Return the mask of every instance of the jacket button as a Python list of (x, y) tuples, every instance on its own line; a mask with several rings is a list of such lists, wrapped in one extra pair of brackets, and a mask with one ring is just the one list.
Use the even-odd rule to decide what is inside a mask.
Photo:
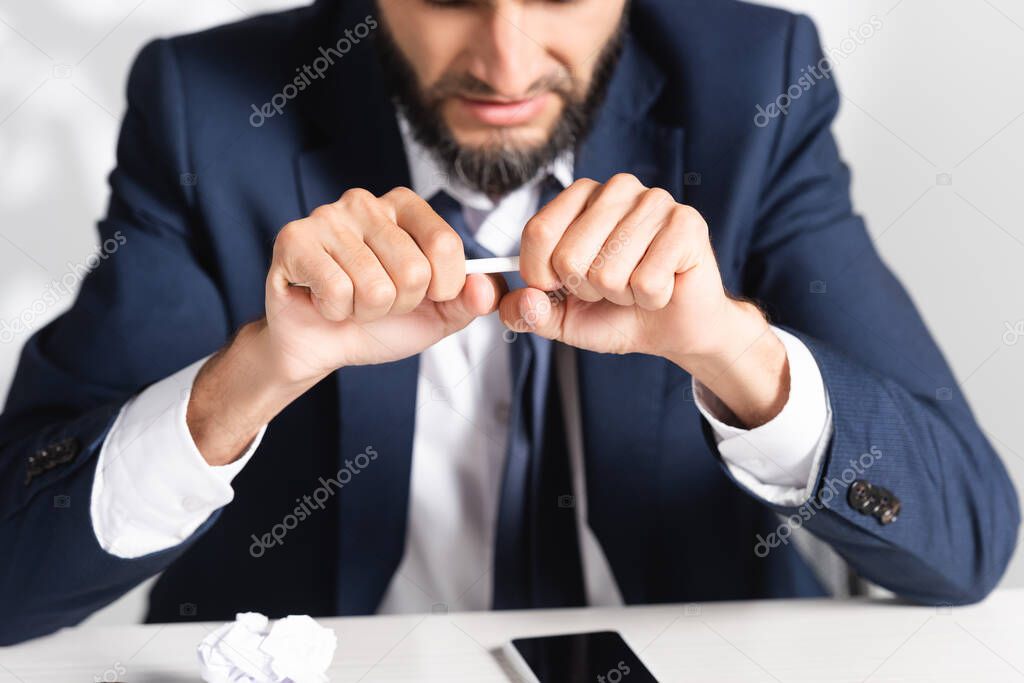
[(884, 525), (892, 523), (898, 518), (901, 507), (901, 503), (897, 500), (890, 505), (886, 507), (878, 517), (879, 521)]
[(850, 506), (862, 514), (874, 516), (882, 525), (890, 524), (897, 519), (901, 510), (901, 501), (887, 489), (874, 485), (862, 480), (857, 480), (850, 485), (848, 493), (848, 502)]
[(871, 485), (863, 481), (859, 480), (852, 483), (849, 489), (848, 498), (849, 504), (856, 510), (864, 514), (869, 514), (873, 504), (871, 496)]
[(29, 457), (27, 461), (27, 472), (25, 482), (26, 486), (35, 477), (62, 464), (66, 464), (74, 459), (79, 451), (79, 441), (73, 437), (69, 437), (56, 442), (41, 449)]
[(55, 443), (50, 446), (51, 458), (55, 465), (69, 462), (75, 458), (79, 451), (79, 444), (77, 439), (73, 437), (69, 437)]

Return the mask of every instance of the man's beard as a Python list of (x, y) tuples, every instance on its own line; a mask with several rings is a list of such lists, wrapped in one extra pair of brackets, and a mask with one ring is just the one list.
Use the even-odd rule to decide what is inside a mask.
[(449, 174), (467, 187), (493, 198), (504, 196), (532, 180), (564, 152), (571, 149), (588, 133), (605, 98), (614, 69), (621, 56), (627, 18), (625, 12), (619, 28), (601, 51), (587, 92), (580, 97), (577, 83), (566, 73), (562, 77), (542, 79), (531, 88), (531, 96), (551, 91), (563, 101), (563, 111), (546, 141), (537, 145), (514, 144), (500, 129), (495, 131), (496, 140), (481, 146), (460, 145), (442, 117), (441, 108), (447, 97), (462, 95), (494, 96), (494, 91), (489, 85), (468, 74), (445, 76), (426, 93), (421, 92), (413, 69), (400, 50), (384, 24), (374, 41), (387, 85), (399, 109), (406, 119), (416, 140), (432, 153)]

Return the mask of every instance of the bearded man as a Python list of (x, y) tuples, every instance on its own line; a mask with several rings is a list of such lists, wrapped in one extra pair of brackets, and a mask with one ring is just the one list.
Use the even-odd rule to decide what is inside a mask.
[[(880, 260), (849, 199), (849, 177), (829, 130), (839, 99), (812, 24), (804, 17), (730, 0), (325, 0), (306, 7), (147, 45), (134, 65), (102, 239), (122, 234), (124, 244), (88, 276), (72, 309), (28, 341), (0, 426), (0, 541), (9, 554), (0, 588), (0, 642), (12, 643), (75, 623), (156, 573), (147, 620), (227, 620), (240, 611), (337, 615), (839, 595), (860, 576), (919, 603), (958, 604), (980, 600), (1000, 579), (1014, 546), (1019, 516), (1015, 491), (908, 296)], [(519, 256), (518, 271), (475, 273), (477, 259)]]

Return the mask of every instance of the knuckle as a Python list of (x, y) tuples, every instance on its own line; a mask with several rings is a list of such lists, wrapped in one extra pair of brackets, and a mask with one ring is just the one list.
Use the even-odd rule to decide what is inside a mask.
[(543, 213), (534, 216), (526, 225), (523, 232), (523, 240), (535, 243), (548, 243), (557, 239), (560, 233), (560, 229), (552, 219)]
[(657, 278), (647, 271), (636, 271), (630, 279), (630, 285), (634, 292), (639, 295), (644, 297), (651, 298), (656, 297), (662, 290)]
[(376, 197), (366, 189), (357, 187), (353, 187), (344, 192), (339, 199), (339, 203), (346, 204), (364, 206), (369, 205), (376, 201)]
[(455, 230), (436, 230), (424, 239), (424, 251), (430, 256), (436, 258), (454, 258), (463, 255), (463, 244), (461, 239)]
[(702, 216), (697, 210), (690, 206), (682, 204), (677, 204), (673, 209), (673, 220), (690, 229), (706, 229), (706, 224)]
[(610, 178), (607, 184), (608, 187), (612, 189), (632, 189), (643, 185), (635, 175), (627, 173), (617, 173)]
[(551, 263), (557, 273), (564, 275), (575, 273), (579, 270), (579, 266), (580, 260), (568, 250), (564, 249), (556, 249), (551, 258)]
[(397, 186), (388, 192), (386, 196), (391, 199), (403, 202), (411, 200), (418, 197), (414, 191), (405, 186)]
[(293, 221), (286, 224), (277, 234), (274, 247), (275, 251), (288, 251), (294, 248), (301, 239), (302, 226), (300, 221)]
[(310, 217), (317, 221), (321, 221), (329, 225), (333, 225), (338, 213), (338, 209), (335, 205), (327, 204), (316, 207), (311, 213)]
[(390, 307), (393, 303), (396, 297), (397, 293), (395, 286), (390, 280), (378, 279), (367, 284), (364, 289), (362, 299), (365, 304), (371, 308), (376, 309), (384, 309)]
[(592, 269), (588, 275), (588, 280), (598, 288), (608, 291), (617, 291), (624, 289), (625, 279), (608, 266), (600, 269)]
[(344, 277), (333, 276), (325, 278), (320, 285), (318, 295), (328, 300), (337, 305), (341, 305), (351, 298), (352, 292), (351, 283)]
[(431, 268), (429, 262), (424, 258), (410, 258), (403, 262), (396, 268), (395, 279), (399, 289), (418, 289), (426, 286), (430, 279), (431, 275)]
[(644, 193), (644, 199), (655, 206), (658, 206), (664, 203), (674, 203), (675, 200), (672, 194), (663, 188), (656, 187), (647, 189)]
[(597, 181), (591, 178), (585, 177), (576, 179), (570, 186), (570, 188), (583, 189), (592, 189), (600, 185)]

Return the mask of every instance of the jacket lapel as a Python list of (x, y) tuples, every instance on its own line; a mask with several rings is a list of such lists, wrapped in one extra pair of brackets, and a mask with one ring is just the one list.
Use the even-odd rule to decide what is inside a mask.
[[(619, 356), (579, 351), (577, 357), (588, 496), (588, 520), (607, 557), (626, 602), (649, 602), (657, 592), (656, 547), (665, 541), (658, 532), (658, 504), (650, 492), (659, 490), (662, 444), (659, 436), (670, 363), (660, 358), (638, 354)], [(666, 189), (683, 202), (683, 128), (657, 123), (650, 110), (662, 94), (665, 77), (630, 38), (609, 87), (608, 100), (590, 136), (577, 152), (576, 177), (589, 177), (602, 182), (619, 172), (633, 173), (647, 186)]]
[[(357, 455), (368, 452), (371, 461), (351, 478), (338, 495), (340, 536), (336, 548), (339, 571), (336, 610), (342, 615), (374, 613), (402, 557), (405, 537), (418, 371), (418, 355), (401, 361), (382, 365), (345, 368), (335, 373), (339, 400), (339, 469), (350, 469)], [(409, 184), (408, 167), (393, 107), (382, 87), (370, 38), (333, 67), (327, 79), (302, 102), (304, 114), (316, 123), (320, 136), (297, 160), (300, 196), (307, 216), (316, 206), (336, 201), (347, 188), (362, 187), (379, 196), (397, 186)], [(328, 23), (332, 29), (353, 24), (346, 15)], [(348, 2), (344, 13), (352, 14), (352, 5)], [(356, 102), (345, 93), (359, 93)], [(369, 12), (357, 11), (360, 18)]]

